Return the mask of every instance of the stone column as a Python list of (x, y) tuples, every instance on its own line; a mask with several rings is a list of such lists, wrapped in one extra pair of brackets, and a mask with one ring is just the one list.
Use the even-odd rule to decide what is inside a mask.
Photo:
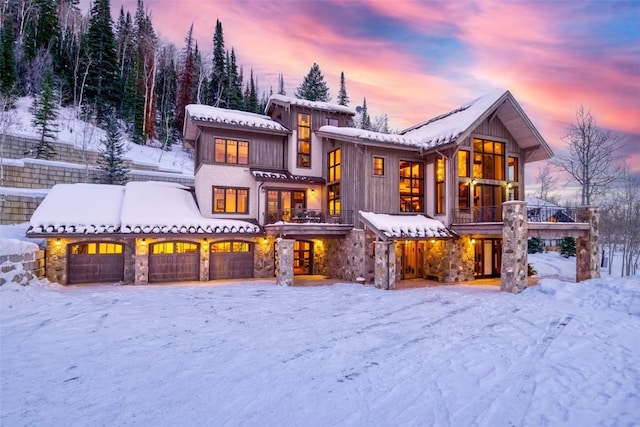
[(46, 265), (46, 278), (51, 282), (63, 285), (67, 285), (67, 245), (73, 242), (71, 240), (62, 238), (47, 238)]
[(600, 277), (600, 262), (598, 245), (599, 231), (599, 213), (597, 207), (589, 206), (578, 208), (576, 215), (576, 222), (585, 222), (589, 224), (589, 231), (587, 237), (580, 237), (576, 239), (576, 280), (577, 282)]
[(284, 286), (293, 286), (293, 280), (294, 240), (290, 239), (278, 239), (276, 243), (277, 249), (276, 284)]
[(377, 288), (386, 289), (395, 289), (395, 252), (393, 242), (388, 242), (376, 241), (374, 244), (375, 266), (374, 279), (374, 283)]
[(503, 204), (503, 235), (502, 250), (501, 273), (501, 291), (516, 293), (522, 292), (527, 287), (527, 233), (528, 235), (526, 202), (522, 201), (508, 201)]
[(142, 238), (137, 238), (135, 245), (135, 284), (138, 285), (148, 284), (148, 275), (149, 255), (148, 257), (149, 249), (150, 239)]

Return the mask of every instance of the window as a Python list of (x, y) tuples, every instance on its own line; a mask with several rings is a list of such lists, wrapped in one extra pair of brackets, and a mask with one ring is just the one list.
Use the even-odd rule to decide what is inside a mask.
[(458, 210), (470, 210), (470, 182), (460, 182), (458, 185)]
[(339, 215), (341, 212), (340, 187), (340, 183), (336, 183), (327, 186), (328, 190), (328, 199), (329, 215)]
[(245, 188), (213, 187), (213, 213), (248, 213), (248, 194), (249, 190)]
[(163, 243), (158, 243), (151, 245), (151, 253), (155, 255), (169, 254), (178, 253), (176, 254), (197, 253), (198, 251), (198, 245), (194, 243), (184, 242), (165, 242)]
[(469, 152), (460, 150), (458, 153), (458, 176), (461, 177), (469, 177)]
[(226, 241), (224, 242), (214, 242), (210, 244), (210, 252), (217, 253), (243, 252), (250, 252), (250, 248), (249, 243), (245, 242), (231, 241)]
[(249, 163), (249, 157), (248, 155), (249, 145), (248, 141), (241, 141), (216, 138), (215, 141), (215, 150), (214, 159), (216, 163), (237, 164), (241, 164), (245, 165)]
[(519, 181), (518, 176), (518, 158), (514, 157), (508, 157), (508, 180), (512, 182), (517, 182)]
[(479, 178), (499, 180), (504, 180), (504, 143), (476, 138), (473, 138), (473, 145), (474, 152), (473, 157), (473, 178)]
[(84, 243), (80, 244), (75, 244), (71, 245), (71, 255), (85, 255), (108, 254), (121, 254), (123, 249), (123, 245), (116, 243)]
[(399, 191), (400, 193), (400, 212), (424, 212), (424, 166), (422, 162), (400, 161), (399, 169), (400, 175)]
[(297, 167), (311, 167), (311, 118), (310, 114), (306, 114), (298, 113), (297, 146)]
[(373, 176), (384, 176), (384, 158), (382, 157), (375, 157), (374, 155), (372, 163)]
[(327, 163), (328, 167), (328, 172), (327, 176), (328, 178), (328, 182), (339, 181), (341, 178), (341, 149), (337, 149), (332, 151), (328, 153), (328, 159)]
[(338, 119), (334, 118), (326, 118), (325, 121), (325, 123), (326, 125), (337, 126), (335, 127), (339, 126), (339, 122)]
[(436, 214), (444, 214), (445, 210), (445, 196), (446, 198), (445, 189), (446, 167), (445, 158), (442, 156), (437, 156), (435, 163), (436, 187)]

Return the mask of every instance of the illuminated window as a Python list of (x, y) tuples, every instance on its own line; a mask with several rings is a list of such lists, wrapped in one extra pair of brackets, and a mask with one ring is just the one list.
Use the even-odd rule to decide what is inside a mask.
[(373, 175), (376, 176), (384, 176), (384, 158), (382, 157), (376, 157), (374, 156), (372, 160), (372, 165)]
[(460, 150), (458, 153), (458, 176), (461, 177), (469, 177), (469, 152), (467, 151)]
[(400, 161), (399, 168), (400, 181), (399, 185), (400, 201), (400, 212), (424, 212), (424, 166), (422, 162)]
[(249, 190), (245, 188), (213, 187), (213, 213), (248, 213), (248, 194)]
[(514, 157), (508, 157), (508, 180), (512, 182), (517, 182), (519, 181), (518, 174), (518, 158)]
[(298, 113), (297, 146), (297, 167), (311, 167), (311, 118), (310, 114), (306, 114)]
[(80, 244), (76, 244), (70, 245), (70, 251), (72, 255), (86, 255), (109, 254), (121, 254), (123, 251), (123, 245), (116, 243), (82, 243)]
[(473, 178), (479, 178), (499, 180), (504, 180), (504, 163), (505, 159), (504, 152), (504, 143), (476, 138), (473, 138)]
[(328, 182), (339, 181), (341, 178), (341, 149), (339, 148), (328, 153), (328, 159), (327, 163), (328, 167)]
[(161, 254), (173, 254), (174, 252), (174, 242), (167, 242), (163, 243), (158, 243), (151, 245), (152, 250), (152, 254), (156, 255)]
[(470, 210), (470, 182), (460, 182), (458, 185), (458, 209), (463, 210)]
[(250, 247), (249, 243), (245, 242), (229, 241), (223, 242), (215, 242), (210, 244), (210, 252), (219, 253), (242, 252), (250, 252)]
[(446, 164), (443, 155), (436, 158), (435, 164), (436, 184), (436, 214), (443, 214), (445, 210), (445, 192)]
[(240, 141), (227, 139), (215, 138), (215, 150), (214, 159), (216, 163), (237, 164), (241, 164), (245, 165), (249, 163), (249, 141)]
[(341, 211), (341, 202), (340, 187), (340, 183), (336, 183), (327, 186), (328, 190), (328, 199), (329, 215), (339, 215)]
[(184, 242), (177, 242), (175, 243), (176, 247), (176, 253), (184, 254), (185, 253), (196, 253), (198, 250), (198, 245), (194, 243)]

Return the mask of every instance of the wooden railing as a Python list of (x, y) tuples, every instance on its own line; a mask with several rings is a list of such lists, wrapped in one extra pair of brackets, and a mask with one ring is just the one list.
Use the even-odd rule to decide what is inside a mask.
[(353, 224), (353, 211), (344, 210), (337, 212), (333, 212), (311, 209), (288, 209), (269, 212), (265, 212), (265, 218), (264, 225), (272, 224), (277, 222), (319, 224)]

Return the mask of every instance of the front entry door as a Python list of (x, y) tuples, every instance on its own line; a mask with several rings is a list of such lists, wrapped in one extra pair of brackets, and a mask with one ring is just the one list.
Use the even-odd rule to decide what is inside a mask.
[(423, 277), (423, 242), (408, 241), (401, 244), (402, 250), (402, 272), (401, 279), (411, 279)]
[(312, 263), (313, 257), (312, 242), (295, 240), (294, 243), (294, 275), (308, 275), (312, 274)]
[(475, 278), (487, 278), (500, 277), (502, 249), (502, 239), (476, 239), (475, 248)]

